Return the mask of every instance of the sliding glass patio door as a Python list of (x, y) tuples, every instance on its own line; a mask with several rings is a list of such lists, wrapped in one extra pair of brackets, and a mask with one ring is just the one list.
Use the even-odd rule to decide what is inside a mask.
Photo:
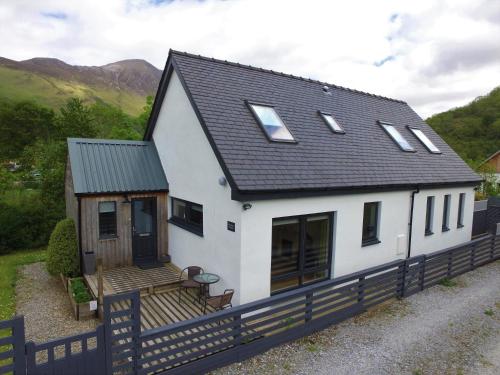
[(326, 214), (308, 215), (286, 218), (273, 219), (272, 242), (271, 285), (271, 292), (274, 293), (295, 288), (307, 284), (330, 278), (333, 218), (331, 213)]

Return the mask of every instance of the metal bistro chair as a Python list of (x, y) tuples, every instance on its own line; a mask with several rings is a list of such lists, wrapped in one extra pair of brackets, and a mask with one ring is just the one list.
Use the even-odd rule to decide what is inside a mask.
[[(181, 302), (181, 293), (183, 289), (187, 292), (189, 289), (193, 289), (200, 290), (200, 284), (193, 280), (193, 277), (200, 274), (205, 272), (202, 267), (196, 266), (190, 266), (183, 269), (180, 274), (179, 279), (180, 284), (179, 289), (179, 305)], [(187, 272), (187, 279), (183, 279), (183, 275)], [(194, 297), (193, 300), (194, 303)]]
[(206, 312), (207, 305), (215, 309), (216, 311), (226, 309), (224, 308), (232, 307), (232, 305), (231, 301), (234, 293), (234, 289), (226, 289), (223, 294), (206, 298), (205, 300), (203, 313), (205, 314)]

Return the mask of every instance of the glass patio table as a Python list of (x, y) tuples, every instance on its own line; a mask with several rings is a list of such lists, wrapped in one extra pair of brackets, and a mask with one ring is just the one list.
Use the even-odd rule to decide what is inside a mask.
[(200, 284), (200, 297), (203, 298), (207, 298), (210, 296), (209, 289), (210, 284), (214, 284), (220, 280), (220, 278), (218, 275), (211, 273), (200, 273), (202, 274), (195, 275), (193, 278), (194, 281)]

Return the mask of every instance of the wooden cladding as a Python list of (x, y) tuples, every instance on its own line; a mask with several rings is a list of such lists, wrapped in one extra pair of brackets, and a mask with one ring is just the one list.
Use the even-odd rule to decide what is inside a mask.
[[(132, 252), (131, 204), (131, 199), (136, 198), (156, 197), (157, 233), (157, 240), (158, 258), (167, 255), (168, 251), (168, 232), (167, 234), (168, 204), (167, 193), (152, 193), (148, 194), (128, 194), (128, 203), (124, 195), (85, 196), (81, 198), (81, 218), (82, 252), (94, 252), (96, 257), (103, 259), (103, 265), (104, 269), (109, 269), (114, 267), (127, 266), (133, 265)], [(103, 239), (99, 239), (99, 202), (116, 201), (116, 237)]]

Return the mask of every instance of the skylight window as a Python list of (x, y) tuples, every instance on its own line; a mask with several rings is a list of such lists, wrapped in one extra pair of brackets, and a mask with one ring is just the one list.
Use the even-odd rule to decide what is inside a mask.
[(332, 131), (336, 133), (340, 133), (344, 134), (345, 132), (343, 129), (331, 114), (325, 113), (320, 111), (319, 113), (328, 126), (330, 127)]
[(386, 132), (403, 151), (408, 152), (412, 152), (416, 151), (414, 149), (404, 137), (399, 132), (392, 124), (379, 121), (379, 123)]
[(415, 128), (414, 128), (408, 127), (419, 140), (431, 153), (435, 153), (437, 154), (441, 153), (440, 151), (433, 143), (423, 132), (422, 130)]
[(268, 138), (273, 141), (286, 142), (295, 142), (293, 137), (273, 107), (269, 106), (253, 104), (249, 103), (249, 107), (251, 108), (252, 112), (265, 132)]

